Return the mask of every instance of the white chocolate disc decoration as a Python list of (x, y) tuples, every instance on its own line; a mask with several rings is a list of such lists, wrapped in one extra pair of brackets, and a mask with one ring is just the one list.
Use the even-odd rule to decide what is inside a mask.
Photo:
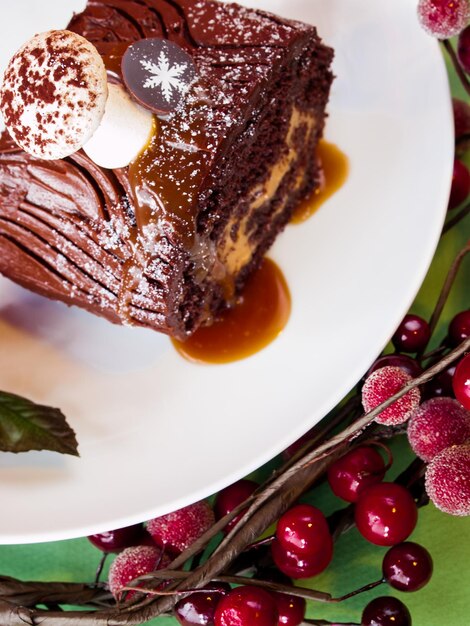
[(78, 34), (65, 30), (53, 30), (35, 36), (20, 48), (10, 61), (4, 75), (3, 84), (0, 90), (0, 107), (6, 127), (14, 140), (23, 150), (36, 157), (49, 160), (64, 158), (76, 152), (91, 137), (98, 126), (104, 113), (108, 92), (106, 68), (95, 46)]
[(104, 168), (114, 169), (126, 166), (137, 157), (140, 152), (145, 148), (154, 132), (154, 118), (153, 114), (136, 103), (122, 86), (110, 83), (108, 87), (109, 93), (104, 115), (98, 128), (90, 139), (83, 147), (87, 155), (98, 165)]

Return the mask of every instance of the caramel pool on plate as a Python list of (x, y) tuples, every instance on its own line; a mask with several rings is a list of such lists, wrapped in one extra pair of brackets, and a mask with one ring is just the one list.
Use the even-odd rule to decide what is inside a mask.
[(172, 339), (173, 343), (179, 353), (189, 360), (204, 363), (226, 363), (242, 359), (259, 351), (273, 341), (285, 327), (290, 316), (291, 306), (290, 293), (282, 273), (276, 264), (271, 259), (264, 259), (260, 267), (249, 279), (237, 304), (224, 312), (211, 326), (201, 327), (189, 338), (183, 342)]

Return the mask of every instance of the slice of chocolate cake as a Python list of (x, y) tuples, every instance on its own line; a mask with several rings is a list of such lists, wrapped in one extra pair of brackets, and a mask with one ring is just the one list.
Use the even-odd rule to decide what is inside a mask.
[(147, 73), (148, 85), (158, 85), (166, 99), (176, 94), (178, 102), (170, 111), (160, 111), (155, 117), (153, 135), (143, 151), (128, 166), (109, 169), (97, 165), (83, 149), (59, 160), (39, 159), (17, 147), (5, 131), (0, 141), (0, 272), (24, 286), (51, 298), (81, 306), (114, 322), (147, 326), (181, 339), (210, 320), (223, 305), (232, 303), (244, 282), (289, 220), (295, 205), (315, 188), (319, 176), (314, 149), (322, 134), (331, 79), (332, 50), (321, 43), (314, 27), (235, 5), (203, 0), (92, 0), (83, 12), (74, 16), (67, 29), (93, 43), (104, 60), (110, 84), (122, 85), (122, 58), (131, 43), (143, 40), (165, 40), (190, 57), (195, 72), (186, 91), (181, 90), (179, 80), (188, 63), (161, 58), (139, 62)]

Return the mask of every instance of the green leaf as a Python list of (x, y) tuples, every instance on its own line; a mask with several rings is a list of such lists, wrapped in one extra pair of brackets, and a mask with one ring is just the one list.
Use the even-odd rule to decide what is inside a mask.
[(0, 391), (0, 451), (19, 453), (34, 450), (46, 450), (78, 456), (78, 445), (74, 431), (68, 424), (65, 417), (59, 409), (43, 406), (16, 395)]

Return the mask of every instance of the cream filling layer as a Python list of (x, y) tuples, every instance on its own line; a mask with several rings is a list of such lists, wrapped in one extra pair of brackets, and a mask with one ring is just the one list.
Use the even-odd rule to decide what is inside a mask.
[[(250, 220), (255, 212), (275, 197), (285, 177), (290, 171), (298, 156), (298, 151), (294, 145), (296, 132), (300, 127), (305, 126), (305, 141), (309, 141), (315, 129), (315, 117), (311, 114), (302, 112), (294, 107), (292, 112), (285, 143), (287, 148), (278, 161), (272, 166), (269, 178), (261, 185), (257, 185), (248, 193), (249, 203), (249, 208), (238, 225), (236, 241), (231, 236), (231, 231), (238, 223), (234, 220), (230, 221), (226, 226), (223, 238), (224, 244), (218, 255), (225, 268), (228, 275), (235, 275), (250, 261), (255, 248), (250, 241), (250, 234), (248, 227)], [(273, 218), (282, 213), (285, 208), (288, 198), (286, 197), (279, 205)], [(304, 171), (298, 173), (295, 189), (298, 189), (304, 178)]]

